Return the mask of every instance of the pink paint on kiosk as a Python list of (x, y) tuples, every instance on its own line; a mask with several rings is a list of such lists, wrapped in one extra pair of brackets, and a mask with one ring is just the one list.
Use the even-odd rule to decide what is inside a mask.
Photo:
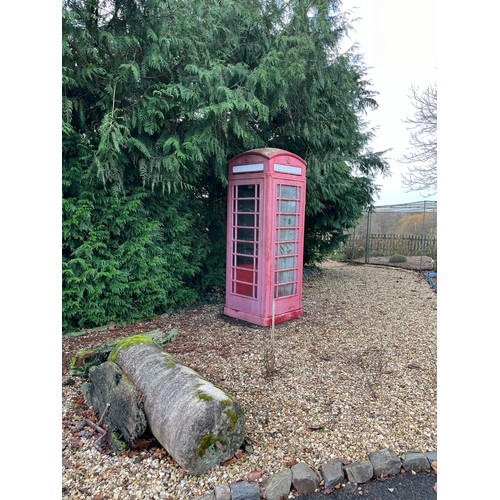
[(275, 304), (275, 323), (302, 317), (302, 283), (306, 180), (306, 162), (297, 155), (281, 149), (263, 148), (248, 151), (233, 157), (229, 163), (226, 281), (226, 302), (223, 314), (262, 326), (269, 326), (272, 322), (273, 300)]

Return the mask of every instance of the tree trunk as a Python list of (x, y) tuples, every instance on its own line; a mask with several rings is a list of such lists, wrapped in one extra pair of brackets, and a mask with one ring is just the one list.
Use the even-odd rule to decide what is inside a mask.
[(144, 400), (144, 410), (151, 432), (178, 464), (188, 472), (197, 475), (230, 458), (243, 442), (244, 436), (244, 417), (240, 405), (231, 397), (186, 366), (151, 343), (140, 341), (136, 343), (127, 342), (117, 346), (108, 358), (119, 366), (142, 393)]
[[(107, 361), (111, 351), (124, 339), (118, 339), (100, 344), (90, 349), (81, 349), (71, 360), (69, 373), (73, 376), (88, 377), (90, 368), (97, 366)], [(140, 335), (152, 341), (162, 348), (173, 341), (178, 337), (179, 333), (177, 329), (173, 329), (167, 332), (159, 329), (144, 333)]]

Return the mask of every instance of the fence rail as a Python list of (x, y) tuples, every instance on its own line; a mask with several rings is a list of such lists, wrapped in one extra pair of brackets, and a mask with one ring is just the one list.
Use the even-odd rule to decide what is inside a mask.
[(349, 258), (360, 258), (366, 254), (366, 249), (369, 248), (369, 256), (391, 256), (395, 254), (401, 254), (407, 256), (415, 256), (424, 255), (435, 258), (437, 249), (437, 237), (417, 235), (383, 234), (369, 234), (369, 241), (367, 246), (366, 235), (351, 236), (347, 242), (343, 245), (342, 250)]

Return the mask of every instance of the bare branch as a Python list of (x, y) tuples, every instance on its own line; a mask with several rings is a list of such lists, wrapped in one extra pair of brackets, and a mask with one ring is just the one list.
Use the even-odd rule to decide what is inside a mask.
[(413, 115), (402, 120), (408, 125), (410, 152), (402, 157), (399, 161), (410, 164), (406, 172), (402, 177), (402, 185), (409, 191), (431, 191), (434, 195), (437, 191), (437, 87), (434, 83), (420, 93), (417, 87), (411, 86), (411, 97), (414, 110)]

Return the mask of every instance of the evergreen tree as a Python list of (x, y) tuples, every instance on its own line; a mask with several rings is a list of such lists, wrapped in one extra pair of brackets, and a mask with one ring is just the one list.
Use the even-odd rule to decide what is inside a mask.
[(305, 251), (308, 262), (321, 259), (344, 238), (344, 231), (352, 226), (373, 197), (374, 187), (370, 177), (386, 168), (384, 159), (369, 149), (370, 133), (361, 120), (365, 108), (377, 106), (362, 65), (353, 51), (341, 54), (338, 46), (350, 27), (338, 1), (307, 2), (303, 0), (242, 2), (219, 0), (63, 0), (63, 249), (65, 317), (67, 326), (83, 326), (152, 315), (193, 301), (196, 292), (224, 287), (226, 187), (228, 159), (245, 150), (263, 146), (284, 148), (301, 156), (308, 162)]

